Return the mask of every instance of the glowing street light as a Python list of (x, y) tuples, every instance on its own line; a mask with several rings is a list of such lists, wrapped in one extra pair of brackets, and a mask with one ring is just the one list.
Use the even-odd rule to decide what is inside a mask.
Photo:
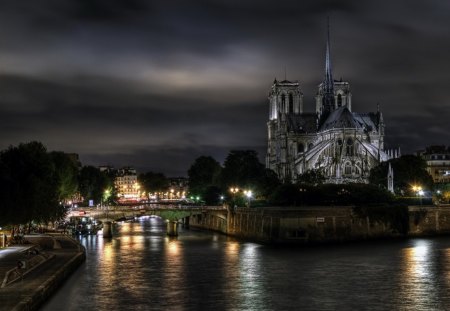
[(233, 192), (231, 193), (236, 194), (238, 191), (239, 193), (239, 188), (235, 187), (231, 187), (230, 190), (230, 192)]
[(420, 199), (420, 205), (422, 205), (422, 197), (424, 194), (424, 192), (421, 186), (417, 185), (413, 185), (412, 188), (412, 189)]
[(236, 187), (232, 187), (231, 186), (230, 191), (232, 194), (232, 204), (233, 204), (232, 208), (235, 208), (236, 206), (235, 201), (235, 197), (238, 192), (239, 192), (239, 188)]
[(246, 196), (248, 201), (247, 202), (247, 206), (250, 207), (250, 202), (253, 194), (251, 190), (245, 190), (244, 193)]

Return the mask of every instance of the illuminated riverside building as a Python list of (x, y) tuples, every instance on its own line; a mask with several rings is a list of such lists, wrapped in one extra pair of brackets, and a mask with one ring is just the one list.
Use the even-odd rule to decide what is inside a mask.
[(186, 195), (188, 191), (188, 182), (187, 178), (181, 177), (176, 177), (174, 178), (170, 178), (168, 179), (169, 183), (169, 188), (165, 191), (157, 193), (157, 197), (155, 194), (155, 199), (159, 199), (161, 201), (178, 201), (186, 199)]
[(266, 161), (266, 167), (276, 172), (279, 178), (285, 181), (296, 182), (300, 175), (312, 169), (321, 169), (328, 183), (339, 183), (356, 182), (367, 183), (370, 170), (381, 162), (400, 156), (400, 151), (385, 151), (385, 124), (378, 104), (376, 112), (358, 113), (353, 111), (354, 104), (349, 82), (341, 80), (337, 81), (332, 78), (329, 29), (328, 31), (325, 64), (325, 76), (323, 82), (319, 84), (317, 93), (315, 97), (316, 107), (315, 112), (303, 112), (303, 94), (298, 81), (279, 80), (275, 79), (269, 93), (269, 102), (268, 141)]
[(141, 190), (137, 180), (137, 174), (135, 169), (130, 167), (126, 167), (117, 170), (115, 178), (114, 183), (116, 189), (119, 202), (122, 201), (139, 201), (141, 198)]
[(427, 172), (432, 176), (434, 183), (450, 183), (450, 147), (442, 146), (430, 146), (425, 149), (418, 152), (418, 155), (422, 157), (426, 161), (427, 165)]

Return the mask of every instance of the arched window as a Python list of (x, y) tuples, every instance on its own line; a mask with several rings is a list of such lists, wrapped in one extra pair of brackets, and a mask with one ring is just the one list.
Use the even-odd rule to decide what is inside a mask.
[(353, 154), (353, 140), (350, 138), (348, 138), (346, 144), (347, 145), (346, 148), (346, 154), (350, 156), (354, 155)]
[(293, 113), (294, 111), (294, 105), (293, 94), (291, 94), (293, 93), (289, 94), (289, 113)]
[(310, 143), (308, 146), (308, 150), (311, 150), (313, 147), (314, 146), (313, 143)]
[(352, 168), (350, 163), (348, 161), (345, 165), (344, 174), (347, 175), (351, 175), (352, 171)]
[(359, 162), (357, 162), (355, 166), (355, 171), (356, 175), (361, 175), (361, 170), (360, 166), (361, 168), (361, 163)]
[(281, 109), (284, 113), (285, 109), (285, 103), (286, 99), (285, 101), (286, 97), (285, 94), (282, 94), (281, 99)]
[(304, 151), (304, 144), (302, 143), (298, 143), (297, 148), (297, 152), (299, 153), (303, 153)]
[(342, 105), (342, 95), (340, 94), (338, 94), (337, 103), (338, 107), (341, 107)]

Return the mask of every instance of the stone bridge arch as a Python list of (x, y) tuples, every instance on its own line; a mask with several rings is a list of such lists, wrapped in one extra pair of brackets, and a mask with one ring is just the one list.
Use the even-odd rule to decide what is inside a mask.
[(170, 207), (160, 206), (158, 207), (142, 207), (138, 208), (128, 207), (108, 207), (104, 209), (87, 209), (84, 215), (74, 215), (72, 216), (85, 217), (91, 217), (95, 219), (100, 220), (104, 223), (109, 223), (114, 222), (135, 219), (133, 218), (144, 216), (158, 216), (165, 220), (167, 225), (167, 234), (170, 236), (178, 236), (178, 225), (180, 221), (189, 226), (190, 217), (196, 217), (201, 219), (214, 217), (219, 218), (221, 222), (227, 223), (227, 210), (220, 207)]

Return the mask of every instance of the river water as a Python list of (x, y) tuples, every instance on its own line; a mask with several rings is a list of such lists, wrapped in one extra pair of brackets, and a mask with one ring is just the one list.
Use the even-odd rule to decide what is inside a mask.
[(177, 239), (165, 237), (165, 224), (161, 219), (144, 217), (134, 222), (125, 222), (118, 224), (114, 239), (103, 239), (102, 235), (82, 237), (80, 241), (87, 248), (87, 260), (41, 310), (282, 310), (450, 310), (450, 238), (415, 239), (312, 247), (276, 247), (235, 240), (219, 234), (200, 231), (180, 229), (180, 234)]

